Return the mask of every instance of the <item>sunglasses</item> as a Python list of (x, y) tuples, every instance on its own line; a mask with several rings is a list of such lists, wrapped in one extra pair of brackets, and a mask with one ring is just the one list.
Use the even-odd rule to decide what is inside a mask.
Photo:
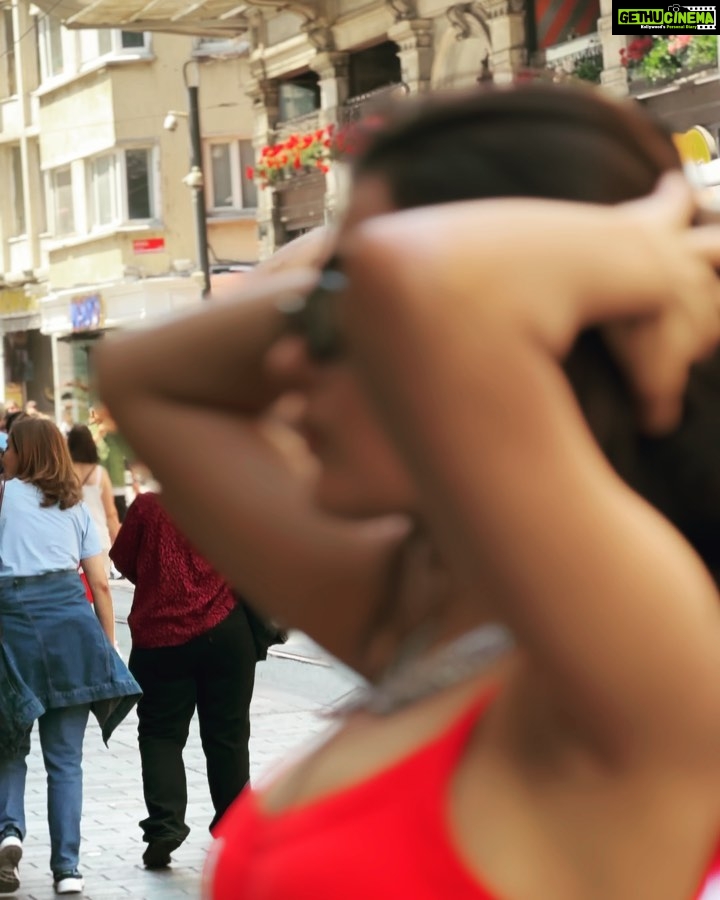
[(317, 286), (304, 298), (295, 300), (290, 304), (285, 304), (282, 308), (289, 332), (300, 336), (305, 340), (310, 358), (315, 362), (326, 363), (338, 359), (343, 353), (343, 342), (338, 326), (336, 310), (339, 295), (347, 288), (348, 278), (339, 270), (339, 261), (335, 256), (323, 267)]

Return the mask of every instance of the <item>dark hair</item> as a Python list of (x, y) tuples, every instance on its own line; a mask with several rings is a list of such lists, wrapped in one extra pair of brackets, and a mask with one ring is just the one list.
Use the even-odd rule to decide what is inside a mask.
[(73, 462), (82, 463), (97, 464), (99, 460), (97, 448), (95, 441), (88, 426), (80, 424), (75, 424), (71, 428), (67, 436), (67, 442), (69, 451)]
[[(593, 89), (537, 83), (430, 97), (417, 103), (402, 101), (385, 129), (374, 133), (355, 164), (355, 179), (377, 175), (386, 182), (397, 209), (487, 197), (539, 197), (613, 205), (648, 194), (664, 172), (681, 166), (670, 136), (636, 104), (613, 102)], [(683, 424), (674, 434), (657, 440), (641, 434), (632, 402), (622, 378), (596, 330), (581, 335), (566, 362), (566, 370), (595, 437), (618, 473), (681, 530), (719, 580), (720, 562), (720, 352), (695, 368), (690, 378)]]
[(57, 505), (62, 509), (73, 507), (82, 500), (82, 491), (73, 467), (66, 441), (59, 429), (51, 420), (27, 416), (15, 421), (9, 436), (17, 452), (18, 462), (16, 477), (39, 488), (43, 495), (42, 507)]
[(5, 417), (5, 428), (8, 434), (15, 423), (20, 419), (25, 418), (27, 414), (20, 410), (16, 411), (11, 413), (7, 413)]

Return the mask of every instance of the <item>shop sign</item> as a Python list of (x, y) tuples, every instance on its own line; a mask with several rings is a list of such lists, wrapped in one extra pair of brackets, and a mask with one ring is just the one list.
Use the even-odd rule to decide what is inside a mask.
[(102, 295), (98, 292), (73, 296), (70, 303), (70, 318), (73, 332), (93, 331), (102, 328), (104, 321), (104, 312)]
[(21, 286), (17, 288), (7, 288), (0, 290), (0, 316), (31, 313), (36, 311), (38, 307), (37, 298), (27, 293)]
[(161, 237), (154, 238), (133, 240), (133, 251), (136, 255), (143, 254), (161, 252), (165, 251), (165, 239)]

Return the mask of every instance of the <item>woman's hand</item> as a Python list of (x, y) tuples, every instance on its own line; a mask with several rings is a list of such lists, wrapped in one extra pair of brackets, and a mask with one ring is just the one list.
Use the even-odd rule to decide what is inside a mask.
[(643, 252), (643, 243), (649, 244), (665, 277), (666, 301), (656, 312), (607, 325), (603, 330), (605, 340), (623, 371), (638, 402), (638, 410), (642, 426), (650, 434), (666, 433), (678, 425), (682, 415), (684, 394), (692, 365), (712, 353), (720, 341), (720, 283), (715, 270), (720, 263), (720, 228), (717, 224), (689, 227), (697, 210), (695, 197), (682, 176), (674, 173), (663, 178), (654, 192), (646, 198), (623, 205), (619, 210), (637, 224), (639, 239), (638, 252)]

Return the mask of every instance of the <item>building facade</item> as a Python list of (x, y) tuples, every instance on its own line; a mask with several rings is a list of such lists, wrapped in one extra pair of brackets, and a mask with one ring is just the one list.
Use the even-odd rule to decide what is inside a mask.
[[(316, 146), (337, 134), (393, 91), (420, 92), (435, 88), (464, 87), (485, 80), (503, 81), (527, 70), (552, 78), (579, 78), (597, 83), (616, 96), (631, 96), (649, 107), (679, 133), (700, 124), (717, 137), (720, 115), (715, 86), (719, 76), (716, 37), (636, 38), (612, 35), (612, 0), (473, 0), (467, 3), (432, 0), (254, 0), (239, 4), (234, 0), (61, 0), (59, 10), (72, 27), (114, 26), (241, 36), (250, 43), (248, 88), (254, 112), (254, 143), (259, 174), (258, 213), (261, 255), (266, 256), (280, 244), (335, 215), (343, 194), (343, 168)], [(55, 0), (39, 0), (40, 6), (50, 6)]]
[(244, 87), (249, 77), (248, 45), (236, 40), (199, 40), (192, 37), (116, 29), (69, 29), (25, 0), (0, 3), (0, 130), (0, 169), (7, 181), (0, 195), (0, 322), (4, 363), (0, 367), (0, 399), (37, 402), (40, 409), (63, 419), (83, 420), (91, 399), (90, 349), (108, 329), (137, 325), (200, 302), (202, 293), (198, 225), (192, 190), (183, 183), (189, 172), (190, 148), (187, 80), (192, 77), (198, 84), (203, 131), (204, 211), (210, 272), (251, 266), (257, 258), (256, 187), (245, 175), (253, 151), (253, 111)]

